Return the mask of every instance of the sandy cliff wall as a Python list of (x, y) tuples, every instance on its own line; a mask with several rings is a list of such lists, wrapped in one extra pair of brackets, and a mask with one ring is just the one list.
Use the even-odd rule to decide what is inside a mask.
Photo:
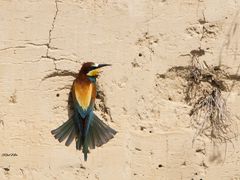
[[(239, 77), (236, 73), (240, 62), (239, 55), (239, 0), (160, 0), (63, 0), (59, 1), (49, 0), (1, 0), (0, 5), (0, 136), (0, 153), (16, 153), (15, 156), (0, 156), (0, 179), (96, 179), (105, 180), (109, 179), (194, 180), (207, 179), (240, 180), (240, 144), (239, 140), (233, 140), (234, 147), (230, 144), (213, 146), (209, 139), (203, 136), (192, 145), (192, 140), (196, 130), (192, 127), (189, 113), (192, 107), (184, 101), (185, 93), (184, 88), (189, 84), (177, 73), (169, 73), (169, 69), (178, 66), (187, 67), (195, 56), (201, 61), (205, 61), (210, 65), (218, 65), (220, 61), (226, 68), (230, 75), (226, 83), (235, 85), (230, 92), (223, 92), (223, 96), (228, 96), (227, 105), (231, 114), (231, 119), (237, 124), (240, 119), (240, 88)], [(111, 68), (106, 68), (99, 80), (100, 97), (97, 101), (97, 112), (112, 127), (119, 131), (114, 139), (102, 147), (91, 151), (88, 161), (84, 163), (82, 153), (75, 150), (75, 146), (66, 147), (58, 142), (51, 136), (50, 131), (65, 121), (68, 117), (67, 101), (69, 92), (73, 79), (73, 73), (79, 70), (81, 63), (87, 61), (101, 62), (114, 64)]]

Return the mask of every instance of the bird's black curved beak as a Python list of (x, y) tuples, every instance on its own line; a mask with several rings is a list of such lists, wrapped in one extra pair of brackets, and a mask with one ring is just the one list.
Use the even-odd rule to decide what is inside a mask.
[(111, 64), (100, 64), (96, 67), (99, 68), (107, 66), (111, 66)]

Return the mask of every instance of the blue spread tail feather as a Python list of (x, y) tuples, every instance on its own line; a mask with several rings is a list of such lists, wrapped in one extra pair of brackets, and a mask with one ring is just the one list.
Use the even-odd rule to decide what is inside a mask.
[(88, 148), (93, 149), (97, 146), (97, 147), (101, 146), (106, 143), (111, 139), (112, 139), (117, 132), (102, 121), (94, 114), (93, 113), (92, 119), (89, 125), (88, 131), (86, 133), (83, 133), (83, 129), (81, 125), (80, 124), (81, 119), (75, 115), (59, 127), (54, 130), (50, 131), (54, 136), (60, 142), (64, 141), (67, 138), (65, 145), (68, 146), (71, 144), (74, 139), (76, 139), (76, 149), (79, 150), (83, 149), (82, 150), (84, 154), (84, 158), (85, 162), (87, 159), (87, 155), (89, 152)]

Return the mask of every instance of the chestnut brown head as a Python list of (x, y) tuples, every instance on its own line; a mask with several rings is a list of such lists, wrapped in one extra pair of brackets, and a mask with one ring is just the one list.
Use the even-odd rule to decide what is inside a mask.
[(100, 69), (103, 67), (108, 66), (112, 66), (109, 64), (98, 64), (91, 62), (87, 62), (83, 64), (81, 69), (80, 72), (81, 73), (82, 73), (90, 77), (97, 77), (101, 71)]

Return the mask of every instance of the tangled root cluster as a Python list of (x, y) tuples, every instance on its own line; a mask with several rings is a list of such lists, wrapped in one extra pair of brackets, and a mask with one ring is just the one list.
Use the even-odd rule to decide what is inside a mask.
[(186, 95), (185, 100), (188, 104), (193, 105), (196, 103), (197, 99), (201, 98), (205, 93), (206, 91), (211, 93), (214, 89), (218, 89), (220, 91), (228, 91), (228, 87), (224, 81), (223, 79), (228, 77), (228, 74), (222, 69), (224, 68), (219, 66), (209, 67), (205, 61), (201, 64), (198, 59), (192, 59), (192, 64), (189, 68), (189, 73), (187, 77), (188, 85), (186, 91)]
[(200, 98), (198, 100), (195, 104), (190, 113), (192, 117), (193, 123), (196, 129), (196, 133), (194, 138), (193, 140), (199, 135), (204, 135), (211, 139), (213, 141), (219, 143), (223, 143), (229, 141), (231, 141), (232, 137), (231, 125), (232, 123), (227, 110), (226, 106), (226, 102), (222, 95), (220, 90), (216, 88), (211, 92), (212, 93), (206, 94)]
[(193, 143), (196, 137), (204, 135), (211, 139), (215, 143), (223, 143), (231, 141), (232, 138), (235, 137), (234, 133), (231, 128), (232, 122), (226, 105), (226, 101), (222, 94), (222, 91), (228, 91), (228, 86), (224, 83), (223, 78), (228, 76), (226, 72), (218, 66), (213, 67), (209, 67), (206, 62), (200, 63), (198, 59), (194, 58), (193, 57), (192, 64), (189, 69), (189, 74), (187, 79), (188, 85), (186, 91), (186, 95), (185, 99), (187, 103), (193, 106), (190, 115), (192, 118), (192, 124), (196, 129), (196, 133), (193, 139)]

